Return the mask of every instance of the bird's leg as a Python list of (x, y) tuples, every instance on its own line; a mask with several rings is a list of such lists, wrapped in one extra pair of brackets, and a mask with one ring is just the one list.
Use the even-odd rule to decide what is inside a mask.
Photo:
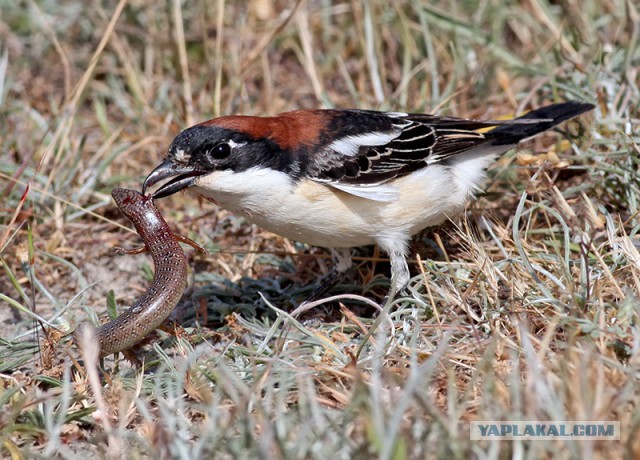
[(410, 274), (404, 252), (390, 252), (389, 254), (391, 262), (391, 285), (389, 293), (389, 297), (392, 298), (398, 293), (403, 291), (408, 285), (410, 278)]
[(382, 238), (377, 241), (380, 248), (386, 252), (390, 256), (391, 270), (391, 284), (389, 292), (386, 297), (386, 301), (394, 298), (396, 294), (403, 291), (408, 285), (410, 278), (410, 274), (406, 259), (407, 245), (407, 241), (396, 237), (390, 238)]
[(310, 296), (307, 300), (307, 302), (319, 299), (338, 283), (343, 280), (346, 274), (351, 267), (352, 261), (351, 252), (349, 248), (332, 248), (330, 249), (334, 263), (334, 265), (329, 273), (322, 279), (321, 284)]

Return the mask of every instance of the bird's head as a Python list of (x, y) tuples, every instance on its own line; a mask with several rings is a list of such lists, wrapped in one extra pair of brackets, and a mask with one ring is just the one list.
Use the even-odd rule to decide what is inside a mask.
[(214, 125), (200, 124), (187, 129), (180, 133), (170, 145), (166, 159), (149, 174), (143, 183), (143, 194), (149, 188), (161, 182), (164, 182), (153, 194), (155, 198), (165, 197), (192, 186), (197, 185), (198, 178), (222, 170), (234, 170), (239, 171), (259, 162), (264, 153), (266, 146), (264, 140), (255, 139), (240, 131), (228, 129)]
[(268, 167), (284, 171), (297, 167), (301, 150), (318, 142), (321, 129), (325, 124), (320, 111), (299, 111), (275, 117), (230, 116), (217, 118), (191, 127), (183, 131), (173, 140), (165, 160), (148, 175), (143, 184), (143, 195), (150, 187), (163, 182), (153, 195), (156, 199), (165, 197), (192, 186), (197, 186), (200, 179), (217, 171), (228, 170), (239, 172), (255, 167)]

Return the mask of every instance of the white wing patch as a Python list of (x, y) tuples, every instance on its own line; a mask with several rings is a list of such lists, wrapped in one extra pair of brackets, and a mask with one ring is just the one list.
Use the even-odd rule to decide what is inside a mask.
[(327, 147), (336, 152), (345, 156), (352, 157), (356, 155), (361, 146), (378, 146), (387, 144), (396, 138), (401, 133), (398, 131), (393, 131), (389, 132), (372, 132), (354, 136), (348, 136), (335, 140)]
[(395, 118), (403, 118), (408, 116), (408, 114), (403, 112), (385, 112), (385, 115)]
[(374, 201), (385, 202), (394, 202), (399, 200), (399, 192), (398, 188), (390, 185), (358, 185), (344, 184), (333, 182), (326, 182), (325, 184), (342, 191), (350, 194), (356, 196)]

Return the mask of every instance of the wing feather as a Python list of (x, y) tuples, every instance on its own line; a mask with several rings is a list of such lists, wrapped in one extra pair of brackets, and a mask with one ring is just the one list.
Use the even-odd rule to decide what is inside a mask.
[(307, 177), (351, 194), (376, 201), (392, 201), (397, 198), (397, 189), (384, 184), (393, 179), (446, 160), (490, 141), (479, 129), (493, 126), (513, 123), (513, 121), (481, 121), (419, 114), (387, 113), (357, 110), (336, 112), (330, 131), (334, 133), (343, 132), (343, 136), (326, 143), (309, 161)]
[(399, 191), (396, 187), (384, 184), (378, 185), (360, 185), (346, 184), (338, 182), (330, 182), (327, 184), (332, 187), (347, 193), (374, 201), (385, 202), (394, 202), (398, 200), (399, 196)]

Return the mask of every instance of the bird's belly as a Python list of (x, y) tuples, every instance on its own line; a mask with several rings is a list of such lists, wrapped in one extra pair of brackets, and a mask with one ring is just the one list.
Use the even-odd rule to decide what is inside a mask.
[(225, 209), (243, 216), (260, 227), (285, 237), (313, 245), (325, 247), (353, 247), (372, 244), (383, 238), (399, 238), (403, 240), (427, 227), (439, 224), (463, 208), (468, 190), (460, 187), (449, 169), (437, 164), (394, 181), (393, 185), (398, 188), (398, 199), (392, 202), (382, 202), (356, 196), (310, 180), (295, 183), (284, 173), (256, 169), (233, 174), (233, 180), (230, 172), (220, 171), (200, 178), (196, 183), (195, 192), (213, 200)]
[(374, 236), (371, 232), (371, 227), (363, 216), (349, 211), (333, 190), (323, 185), (310, 182), (294, 189), (280, 190), (266, 187), (259, 195), (251, 194), (241, 196), (200, 187), (195, 190), (202, 195), (213, 200), (222, 207), (236, 214), (241, 215), (261, 228), (293, 240), (321, 247), (353, 247), (371, 244), (375, 242)]

